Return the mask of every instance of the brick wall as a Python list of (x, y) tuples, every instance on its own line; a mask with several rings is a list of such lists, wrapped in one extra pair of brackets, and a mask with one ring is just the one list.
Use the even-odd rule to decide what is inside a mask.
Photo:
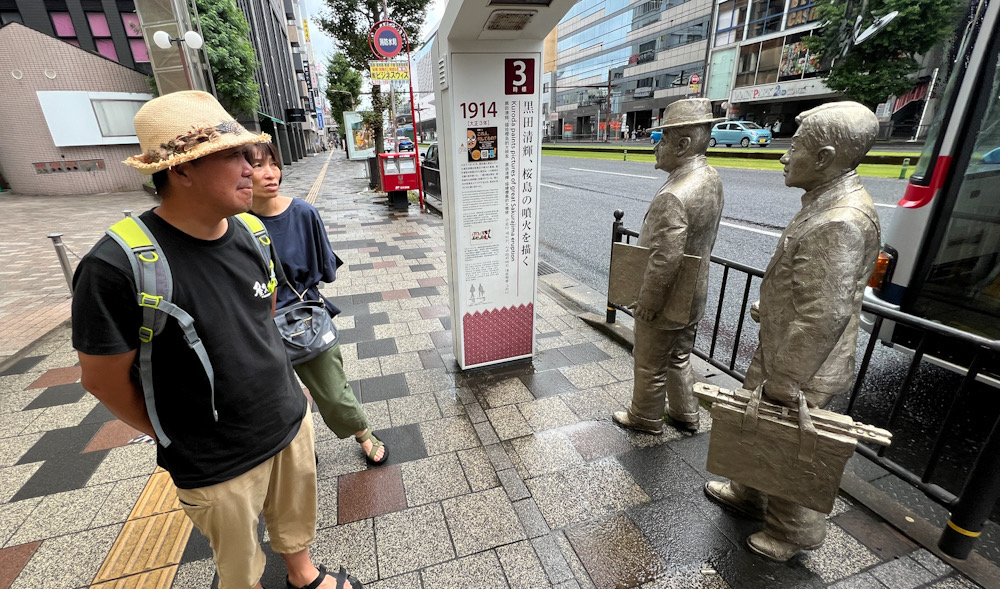
[[(68, 195), (139, 190), (146, 177), (121, 163), (124, 159), (139, 152), (139, 144), (125, 145), (71, 147), (55, 147), (36, 95), (36, 91), (72, 91), (149, 93), (145, 75), (16, 23), (0, 28), (0, 120), (0, 169), (14, 192), (27, 195)], [(33, 163), (39, 162), (74, 161), (104, 159), (105, 171), (37, 174)], [(13, 77), (19, 71), (20, 79)]]

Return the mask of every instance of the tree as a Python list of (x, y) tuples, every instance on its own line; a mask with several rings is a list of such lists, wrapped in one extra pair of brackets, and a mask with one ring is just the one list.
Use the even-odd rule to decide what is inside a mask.
[(352, 110), (360, 95), (363, 81), (361, 74), (353, 68), (345, 56), (338, 52), (327, 58), (326, 71), (327, 86), (326, 97), (330, 104), (333, 120), (343, 125), (343, 112)]
[[(873, 108), (891, 94), (900, 95), (913, 88), (917, 81), (912, 75), (918, 70), (917, 55), (924, 54), (955, 33), (962, 0), (868, 0), (865, 4), (858, 0), (827, 0), (816, 5), (820, 19), (826, 23), (813, 36), (804, 38), (808, 49), (819, 56), (824, 64), (832, 64), (825, 76), (825, 83), (831, 89)], [(861, 43), (850, 47), (845, 57), (841, 57), (842, 49), (852, 35), (851, 27), (862, 10), (861, 31), (877, 18), (895, 10), (900, 14), (885, 28)]]
[[(358, 72), (368, 71), (368, 61), (376, 58), (372, 53), (368, 39), (370, 30), (375, 23), (383, 19), (383, 0), (324, 0), (327, 8), (315, 19), (318, 26), (333, 38), (350, 66)], [(427, 7), (431, 0), (384, 0), (387, 4), (391, 19), (400, 25), (409, 41), (409, 48), (412, 52), (420, 45), (419, 32), (424, 22)], [(376, 151), (382, 152), (383, 138), (381, 119), (388, 107), (388, 98), (382, 96), (380, 85), (372, 85), (372, 114), (366, 114), (366, 120), (379, 121), (374, 127), (375, 131)]]
[(234, 0), (196, 0), (206, 49), (216, 88), (216, 94), (221, 104), (233, 115), (255, 118), (259, 102), (259, 86), (253, 77), (259, 63), (249, 39), (249, 24)]

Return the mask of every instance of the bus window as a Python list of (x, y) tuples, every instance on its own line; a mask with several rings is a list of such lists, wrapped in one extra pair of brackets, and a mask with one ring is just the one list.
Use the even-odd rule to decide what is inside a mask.
[(959, 147), (965, 157), (955, 160), (956, 165), (966, 165), (960, 176), (956, 174), (949, 192), (950, 198), (940, 219), (947, 226), (923, 285), (914, 302), (914, 309), (918, 315), (994, 339), (1000, 339), (1000, 68), (995, 53), (983, 79), (983, 84), (975, 99), (986, 106), (977, 117), (970, 134), (971, 144)]

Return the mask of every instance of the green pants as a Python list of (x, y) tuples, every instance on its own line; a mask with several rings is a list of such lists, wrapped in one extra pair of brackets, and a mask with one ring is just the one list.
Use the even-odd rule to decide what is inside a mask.
[(343, 439), (367, 428), (367, 418), (356, 397), (345, 375), (339, 342), (318, 356), (294, 367), (299, 377), (306, 386), (317, 405), (324, 422), (339, 438)]

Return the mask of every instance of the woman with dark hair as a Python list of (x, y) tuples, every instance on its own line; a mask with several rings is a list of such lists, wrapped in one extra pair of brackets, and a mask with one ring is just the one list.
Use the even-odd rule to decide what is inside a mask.
[[(247, 146), (246, 155), (254, 170), (252, 211), (266, 226), (288, 282), (277, 286), (277, 308), (282, 308), (301, 300), (322, 300), (333, 317), (341, 311), (327, 299), (321, 297), (318, 288), (319, 282), (334, 282), (337, 268), (343, 263), (332, 250), (320, 215), (314, 207), (303, 200), (279, 195), (282, 169), (281, 161), (272, 143), (260, 143)], [(345, 375), (339, 342), (318, 356), (294, 367), (296, 373), (308, 389), (328, 427), (341, 439), (353, 434), (370, 464), (382, 464), (387, 460), (388, 448), (372, 434), (368, 421)]]

